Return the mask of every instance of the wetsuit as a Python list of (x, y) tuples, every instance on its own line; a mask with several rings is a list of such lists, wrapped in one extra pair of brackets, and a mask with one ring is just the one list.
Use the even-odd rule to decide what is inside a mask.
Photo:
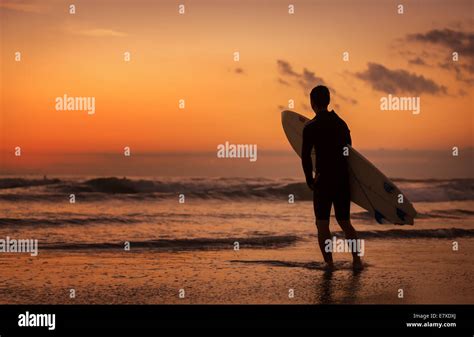
[(323, 220), (329, 220), (331, 207), (333, 203), (337, 220), (349, 220), (350, 216), (350, 197), (349, 174), (347, 162), (347, 156), (344, 155), (344, 149), (347, 144), (352, 145), (350, 131), (345, 122), (333, 111), (317, 112), (317, 116), (306, 124), (303, 131), (302, 162), (307, 184), (311, 185), (314, 179), (312, 171), (313, 167), (311, 156), (313, 148), (316, 150), (316, 171), (319, 175), (314, 186), (314, 191), (313, 200), (316, 219)]

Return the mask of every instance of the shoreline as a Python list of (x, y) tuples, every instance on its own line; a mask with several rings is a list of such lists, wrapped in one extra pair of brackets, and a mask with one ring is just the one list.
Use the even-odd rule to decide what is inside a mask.
[[(169, 253), (146, 250), (119, 253), (90, 251), (82, 252), (50, 251), (42, 254), (40, 259), (0, 256), (0, 267), (15, 273), (4, 273), (0, 296), (0, 304), (218, 304), (470, 304), (474, 303), (474, 287), (468, 280), (468, 275), (472, 275), (474, 263), (474, 238), (459, 238), (460, 252), (449, 252), (450, 239), (395, 240), (388, 241), (370, 240), (367, 244), (367, 254), (363, 259), (366, 268), (360, 273), (353, 273), (350, 253), (334, 254), (336, 269), (332, 274), (325, 271), (316, 242), (303, 242), (291, 247), (275, 249), (243, 249), (237, 252), (231, 250)], [(399, 288), (404, 290), (404, 298), (398, 298)], [(76, 298), (69, 298), (70, 289), (74, 289)], [(181, 289), (186, 293), (183, 299), (178, 296)], [(288, 297), (291, 289), (295, 297)]]

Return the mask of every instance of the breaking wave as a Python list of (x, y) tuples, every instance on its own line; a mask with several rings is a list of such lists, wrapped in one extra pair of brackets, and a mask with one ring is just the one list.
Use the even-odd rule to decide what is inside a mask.
[[(390, 238), (394, 239), (429, 238), (444, 238), (467, 237), (474, 237), (474, 229), (450, 228), (440, 228), (438, 229), (396, 229), (375, 231), (358, 231), (359, 238)], [(335, 235), (338, 237), (342, 237), (344, 233), (340, 232), (336, 232)]]
[[(138, 249), (148, 249), (171, 252), (217, 250), (232, 249), (235, 242), (239, 242), (240, 248), (259, 249), (284, 248), (295, 244), (300, 241), (315, 239), (313, 234), (308, 237), (302, 237), (294, 235), (263, 235), (247, 237), (207, 238), (173, 239), (162, 239), (139, 241), (131, 241), (130, 244), (134, 251)], [(358, 231), (359, 237), (365, 239), (416, 239), (447, 238), (445, 239), (464, 237), (474, 237), (474, 230), (470, 229), (450, 228), (436, 229), (408, 230), (399, 229), (372, 231)], [(61, 243), (47, 243), (40, 245), (40, 249), (57, 250), (124, 250), (124, 242), (70, 243), (59, 242)], [(335, 237), (343, 237), (343, 232), (334, 232)]]
[[(303, 182), (294, 179), (234, 178), (189, 178), (179, 180), (175, 178), (161, 179), (135, 179), (108, 177), (82, 180), (38, 179), (8, 178), (0, 179), (0, 200), (11, 201), (55, 201), (64, 199), (66, 193), (75, 193), (86, 201), (108, 198), (128, 198), (140, 200), (177, 198), (177, 194), (183, 193), (188, 197), (202, 199), (233, 199), (237, 200), (253, 198), (280, 199), (287, 199), (289, 194), (293, 194), (296, 200), (312, 200), (312, 194)], [(439, 180), (431, 179), (423, 180), (393, 179), (411, 202), (433, 202), (474, 200), (474, 179), (459, 179)]]
[[(203, 238), (181, 239), (163, 239), (140, 241), (133, 241), (129, 243), (133, 249), (151, 249), (163, 251), (182, 251), (205, 250), (213, 250), (232, 249), (235, 242), (239, 242), (240, 248), (250, 248), (254, 249), (271, 248), (281, 248), (286, 247), (295, 243), (300, 239), (296, 236), (284, 235), (278, 236), (264, 236), (246, 237), (224, 238)], [(124, 243), (102, 243), (54, 243), (41, 245), (40, 249), (76, 250), (124, 250)]]

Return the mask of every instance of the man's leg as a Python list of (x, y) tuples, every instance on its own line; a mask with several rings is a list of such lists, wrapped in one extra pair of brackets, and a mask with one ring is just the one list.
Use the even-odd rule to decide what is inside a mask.
[(319, 246), (323, 256), (324, 260), (328, 265), (332, 267), (333, 260), (332, 257), (332, 251), (327, 251), (326, 249), (327, 245), (326, 240), (331, 241), (329, 248), (333, 249), (332, 248), (331, 234), (329, 228), (329, 221), (331, 206), (332, 203), (328, 193), (321, 189), (315, 190), (313, 200), (314, 211), (316, 219), (316, 224), (318, 232), (318, 240)]
[[(349, 187), (339, 192), (335, 198), (334, 203), (335, 213), (336, 219), (339, 225), (343, 231), (345, 235), (346, 240), (357, 240), (358, 238), (357, 233), (355, 229), (352, 225), (350, 219), (350, 194)], [(354, 267), (358, 269), (362, 268), (362, 263), (358, 251), (354, 250), (352, 251)]]
[[(332, 243), (331, 234), (329, 228), (329, 220), (321, 220), (317, 219), (316, 221), (316, 225), (318, 230), (318, 240), (320, 248), (321, 251), (325, 262), (329, 264), (333, 263), (332, 253)], [(329, 247), (326, 240), (329, 240)], [(328, 252), (327, 247), (331, 248)]]
[[(357, 233), (353, 226), (352, 225), (350, 220), (347, 220), (337, 219), (337, 221), (342, 230), (344, 231), (345, 237), (348, 240), (357, 240)], [(357, 259), (361, 258), (356, 254), (359, 252), (352, 252), (354, 259), (354, 260)]]

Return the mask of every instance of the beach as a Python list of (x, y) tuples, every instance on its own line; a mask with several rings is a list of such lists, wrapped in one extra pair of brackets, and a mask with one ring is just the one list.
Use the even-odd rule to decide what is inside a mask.
[[(120, 304), (299, 304), (378, 303), (383, 304), (474, 303), (474, 285), (468, 280), (474, 271), (473, 180), (401, 180), (395, 181), (414, 204), (419, 214), (414, 226), (379, 225), (363, 210), (352, 204), (352, 221), (365, 243), (363, 272), (353, 272), (350, 253), (334, 253), (335, 269), (332, 273), (325, 270), (317, 243), (312, 203), (304, 185), (296, 179), (191, 178), (187, 180), (168, 178), (98, 178), (82, 177), (50, 179), (9, 177), (0, 180), (0, 238), (38, 240), (38, 256), (27, 253), (0, 253), (1, 276), (0, 303), (5, 304)], [(340, 238), (340, 228), (332, 218), (331, 231)], [(288, 195), (293, 191), (295, 203), (288, 203)], [(75, 203), (70, 203), (70, 193), (75, 194)], [(453, 251), (453, 241), (458, 247)]]

